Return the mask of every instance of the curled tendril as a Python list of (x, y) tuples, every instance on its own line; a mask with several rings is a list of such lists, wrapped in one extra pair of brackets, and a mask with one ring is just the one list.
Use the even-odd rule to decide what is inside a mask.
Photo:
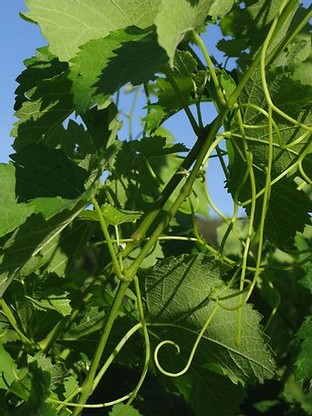
[(193, 357), (191, 352), (191, 354), (186, 366), (179, 372), (175, 373), (166, 371), (167, 370), (163, 369), (159, 362), (158, 356), (160, 348), (164, 345), (172, 345), (174, 346), (176, 350), (176, 354), (180, 354), (180, 348), (178, 344), (171, 340), (165, 340), (161, 342), (160, 342), (155, 349), (154, 354), (154, 358), (155, 364), (159, 371), (163, 373), (165, 375), (171, 377), (178, 377), (186, 373), (190, 367)]
[(218, 309), (219, 305), (216, 304), (209, 316), (205, 324), (198, 335), (193, 346), (187, 362), (185, 366), (181, 371), (177, 372), (170, 372), (166, 370), (160, 365), (158, 357), (160, 348), (161, 348), (165, 345), (174, 345), (177, 354), (180, 354), (180, 346), (172, 340), (165, 340), (159, 343), (155, 349), (154, 354), (154, 358), (155, 364), (159, 371), (165, 375), (169, 377), (177, 377), (181, 376), (186, 373), (189, 369), (193, 361), (196, 352), (200, 342), (206, 330)]

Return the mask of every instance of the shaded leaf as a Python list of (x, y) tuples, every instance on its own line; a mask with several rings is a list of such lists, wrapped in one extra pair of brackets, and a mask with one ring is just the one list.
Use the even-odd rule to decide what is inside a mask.
[(19, 227), (6, 243), (4, 249), (5, 249), (0, 268), (0, 297), (2, 295), (16, 275), (30, 259), (31, 257), (36, 255), (48, 244), (62, 232), (62, 230), (68, 226), (85, 206), (87, 202), (83, 200), (77, 202), (73, 209), (68, 211), (64, 211), (56, 215), (49, 220), (45, 220), (40, 214), (33, 215), (26, 220), (23, 225)]
[[(261, 316), (247, 304), (241, 305), (241, 321), (239, 321), (236, 308), (240, 299), (234, 295), (235, 290), (227, 288), (221, 279), (227, 270), (223, 264), (202, 255), (197, 256), (183, 256), (175, 258), (170, 258), (160, 262), (144, 273), (144, 283), (146, 300), (147, 318), (152, 327), (153, 332), (158, 334), (159, 340), (170, 339), (176, 342), (182, 349), (176, 360), (171, 347), (171, 359), (161, 360), (160, 354), (160, 364), (172, 366), (174, 372), (181, 370), (181, 361), (186, 363), (197, 334), (203, 327), (208, 319), (212, 318), (204, 334), (195, 356), (193, 364), (218, 369), (219, 373), (228, 376), (232, 381), (245, 380), (256, 380), (261, 381), (274, 375), (274, 363), (269, 346), (266, 343), (259, 323)], [(217, 305), (215, 299), (226, 295), (234, 296), (221, 301), (221, 306)], [(242, 329), (241, 341), (237, 344), (238, 329), (240, 325)], [(192, 365), (188, 371), (192, 372)]]
[(44, 248), (40, 252), (40, 256), (46, 264), (46, 271), (50, 273), (55, 273), (61, 277), (65, 277), (68, 271), (74, 267), (76, 261), (80, 259), (81, 253), (90, 236), (90, 229), (89, 224), (78, 222), (74, 222), (67, 227), (57, 236), (47, 243)]
[(158, 45), (155, 30), (143, 30), (136, 27), (129, 27), (111, 33), (106, 37), (93, 40), (80, 47), (80, 51), (71, 61), (70, 78), (73, 82), (73, 89), (75, 100), (78, 110), (83, 112), (96, 102), (102, 105), (107, 101), (108, 97), (116, 92), (120, 87), (129, 82), (136, 85), (149, 81), (159, 69), (168, 59), (164, 50)]
[(26, 68), (16, 79), (19, 85), (15, 92), (16, 96), (14, 109), (17, 111), (21, 107), (23, 102), (28, 100), (33, 93), (33, 89), (37, 87), (38, 83), (47, 79), (51, 79), (55, 76), (60, 74), (67, 70), (68, 64), (60, 61), (49, 51), (48, 47), (41, 47), (36, 50), (36, 55), (23, 61)]
[[(128, 406), (126, 412), (124, 412), (125, 416), (141, 416), (142, 414), (136, 409), (132, 406), (130, 406), (132, 405)], [(114, 405), (112, 409), (109, 413), (110, 416), (117, 416), (119, 415), (121, 410), (123, 409), (124, 405), (120, 403), (121, 404)]]
[(176, 379), (175, 383), (186, 401), (193, 410), (196, 416), (207, 416), (207, 408), (213, 414), (221, 416), (231, 416), (235, 414), (239, 411), (240, 407), (239, 405), (246, 394), (241, 386), (233, 384), (230, 380), (216, 373), (212, 373), (209, 369), (201, 368), (196, 368), (196, 369)]
[(17, 197), (15, 192), (16, 184), (16, 176), (15, 167), (11, 164), (0, 164), (0, 185), (1, 189), (0, 200), (0, 236), (5, 235), (24, 223), (25, 220), (34, 212), (34, 208), (22, 202), (18, 203)]
[(42, 138), (48, 138), (53, 132), (74, 110), (74, 106), (71, 91), (71, 83), (67, 76), (67, 71), (50, 79), (46, 79), (37, 83), (37, 86), (28, 93), (29, 99), (23, 102), (22, 106), (18, 109), (15, 115), (19, 120), (15, 124), (11, 134), (15, 137), (13, 146), (16, 151), (30, 144), (42, 142)]
[(157, 156), (161, 155), (178, 153), (179, 152), (185, 152), (188, 150), (184, 144), (180, 143), (171, 144), (166, 138), (161, 136), (156, 135), (151, 137), (144, 137), (140, 140), (131, 140), (131, 147), (136, 151), (142, 154), (147, 157)]
[[(232, 11), (226, 15), (221, 21), (221, 27), (222, 31), (225, 36), (230, 36), (234, 39), (223, 41), (219, 45), (220, 49), (230, 56), (236, 56), (242, 58), (237, 61), (242, 68), (253, 59), (252, 58), (259, 49), (264, 41), (271, 26), (273, 20), (281, 10), (281, 2), (278, 0), (266, 1), (268, 0), (259, 0), (257, 1), (247, 1), (244, 3), (245, 7), (241, 7), (241, 3), (237, 2)], [(297, 9), (298, 5), (296, 5), (284, 23), (284, 26), (274, 36), (269, 46), (269, 50), (278, 44), (278, 43), (286, 34)]]
[(5, 391), (16, 378), (16, 374), (17, 366), (14, 359), (10, 356), (10, 354), (6, 351), (1, 342), (0, 347), (1, 372), (0, 377), (0, 389), (5, 389)]
[[(252, 153), (254, 174), (257, 192), (262, 192), (266, 182), (266, 168), (269, 162), (267, 158), (272, 157), (271, 179), (280, 178), (271, 187), (270, 199), (265, 222), (266, 237), (281, 248), (292, 242), (296, 231), (303, 231), (305, 225), (311, 221), (309, 213), (312, 209), (312, 203), (309, 197), (302, 191), (298, 190), (294, 180), (296, 176), (301, 174), (298, 168), (298, 159), (304, 155), (303, 163), (308, 173), (311, 166), (304, 163), (309, 155), (307, 151), (310, 143), (310, 139), (307, 129), (288, 119), (289, 116), (308, 126), (312, 123), (312, 113), (311, 109), (312, 89), (295, 81), (280, 69), (267, 73), (267, 82), (272, 101), (285, 115), (273, 112), (273, 129), (272, 138), (270, 135), (269, 122), (263, 111), (268, 109), (259, 73), (250, 79), (240, 97), (240, 101), (245, 107), (241, 109), (243, 117), (245, 140), (241, 135), (239, 124), (232, 123), (232, 128), (236, 133), (238, 138), (233, 144), (230, 160), (230, 174), (228, 185), (230, 192), (237, 197), (241, 203), (251, 199), (251, 190), (250, 179), (243, 178), (247, 168), (244, 146), (244, 140), (248, 141), (248, 149)], [(260, 222), (263, 197), (258, 196), (255, 223), (257, 227)], [(272, 153), (270, 153), (270, 140), (272, 140)], [(250, 210), (250, 203), (246, 208), (247, 214)], [(278, 177), (285, 172), (284, 177)]]
[(297, 379), (302, 380), (305, 382), (311, 383), (312, 379), (312, 357), (311, 353), (312, 349), (312, 316), (308, 316), (303, 323), (297, 333), (297, 338), (300, 343), (300, 352), (296, 359), (295, 364), (296, 369), (295, 374)]
[(34, 307), (39, 310), (45, 311), (49, 309), (57, 312), (63, 316), (66, 316), (70, 314), (72, 309), (70, 305), (70, 299), (67, 297), (68, 293), (61, 290), (56, 290), (51, 290), (51, 294), (45, 293), (45, 296), (39, 299), (28, 297), (27, 298)]
[(16, 194), (22, 202), (40, 197), (60, 197), (64, 199), (73, 199), (77, 197), (85, 191), (84, 184), (87, 178), (87, 172), (68, 159), (61, 150), (51, 149), (41, 145), (32, 145), (19, 151), (11, 156), (15, 163), (16, 169)]

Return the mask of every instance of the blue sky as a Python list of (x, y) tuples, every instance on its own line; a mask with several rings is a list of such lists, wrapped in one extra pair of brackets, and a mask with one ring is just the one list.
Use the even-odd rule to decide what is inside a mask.
[(7, 162), (9, 159), (8, 155), (12, 152), (11, 146), (12, 140), (10, 137), (10, 132), (15, 119), (13, 118), (14, 92), (17, 86), (15, 80), (24, 68), (23, 60), (33, 55), (37, 47), (42, 46), (47, 43), (41, 35), (41, 34), (38, 26), (25, 21), (19, 17), (19, 11), (27, 11), (23, 0), (0, 0), (0, 24), (1, 38), (0, 49), (1, 53), (0, 80), (0, 95), (1, 99), (0, 110), (0, 162)]
[[(46, 40), (41, 35), (39, 26), (25, 21), (19, 16), (19, 12), (27, 10), (24, 0), (0, 0), (0, 25), (1, 37), (0, 48), (2, 65), (0, 67), (0, 95), (1, 99), (0, 106), (0, 162), (8, 163), (9, 159), (9, 154), (12, 153), (10, 132), (14, 122), (14, 92), (17, 86), (15, 80), (24, 68), (23, 60), (34, 55), (36, 49), (46, 44)], [(213, 198), (224, 211), (229, 215), (231, 212), (230, 200), (224, 188), (224, 179), (219, 171), (216, 164), (213, 168), (213, 174), (209, 178), (209, 188), (212, 188)], [(188, 123), (184, 116), (180, 116), (168, 122), (167, 126), (172, 131), (179, 141), (183, 141), (186, 145), (191, 146), (194, 136)], [(221, 55), (216, 50), (214, 46), (220, 36), (216, 27), (211, 27), (209, 36), (205, 36), (205, 40), (209, 43), (208, 48), (219, 60)], [(213, 114), (210, 108), (207, 108), (208, 120), (213, 118)], [(303, 3), (306, 7), (312, 2), (309, 0), (304, 0)]]

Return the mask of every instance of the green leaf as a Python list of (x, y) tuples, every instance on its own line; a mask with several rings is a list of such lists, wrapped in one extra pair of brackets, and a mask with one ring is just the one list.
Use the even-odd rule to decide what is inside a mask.
[(207, 416), (207, 408), (213, 414), (220, 416), (227, 416), (237, 414), (240, 408), (239, 404), (240, 404), (246, 394), (241, 386), (236, 385), (224, 377), (212, 372), (207, 369), (200, 367), (176, 379), (175, 383), (186, 401), (193, 410), (196, 416)]
[[(268, 107), (262, 85), (260, 74), (257, 72), (248, 82), (240, 97), (239, 102), (248, 105), (242, 110), (243, 114), (243, 120), (246, 125), (245, 130), (249, 143), (250, 148), (253, 153), (254, 157), (253, 161), (257, 166), (262, 167), (268, 156), (269, 130), (267, 117), (254, 106), (267, 110)], [(289, 74), (279, 69), (268, 72), (266, 77), (271, 99), (276, 106), (288, 116), (293, 118), (304, 124), (312, 124), (312, 112), (310, 103), (312, 99), (312, 88), (303, 85), (293, 79)], [(278, 130), (273, 129), (273, 162), (272, 167), (274, 176), (283, 172), (293, 164), (298, 158), (301, 152), (305, 150), (309, 143), (309, 139), (308, 135), (303, 136), (302, 140), (295, 143), (291, 146), (294, 141), (307, 131), (288, 120), (280, 115), (273, 112), (273, 119), (277, 126)], [(258, 125), (257, 130), (252, 127)]]
[(103, 310), (99, 310), (99, 308), (94, 306), (89, 307), (87, 312), (83, 315), (79, 321), (74, 323), (69, 329), (64, 337), (64, 341), (71, 341), (75, 342), (80, 338), (87, 338), (91, 334), (93, 334), (98, 331), (103, 327), (103, 321), (105, 317), (105, 314)]
[[(251, 187), (249, 178), (244, 178), (247, 167), (244, 146), (244, 140), (248, 141), (248, 151), (252, 153), (254, 174), (256, 183), (257, 192), (263, 191), (266, 181), (266, 168), (270, 154), (269, 142), (272, 139), (272, 160), (271, 177), (273, 181), (285, 172), (288, 173), (271, 186), (270, 200), (265, 222), (265, 229), (266, 237), (279, 247), (285, 246), (292, 241), (297, 231), (303, 231), (305, 224), (309, 224), (312, 205), (310, 198), (302, 191), (298, 190), (294, 178), (301, 175), (298, 166), (298, 161), (301, 157), (308, 176), (310, 167), (304, 163), (309, 156), (310, 137), (305, 128), (286, 118), (291, 117), (308, 126), (312, 123), (312, 113), (311, 109), (312, 89), (293, 80), (289, 74), (279, 69), (267, 73), (267, 83), (272, 101), (286, 116), (273, 112), (273, 129), (272, 138), (270, 136), (269, 122), (262, 110), (267, 110), (268, 105), (266, 101), (260, 76), (257, 72), (249, 81), (239, 99), (239, 103), (245, 103), (241, 111), (243, 118), (245, 139), (243, 139), (239, 125), (232, 123), (232, 128), (237, 136), (235, 140), (230, 160), (230, 174), (228, 185), (230, 192), (237, 197), (240, 203), (251, 199)], [(255, 224), (257, 227), (260, 222), (262, 206), (262, 195), (257, 200)], [(246, 208), (248, 214), (250, 211), (250, 203)]]
[(48, 416), (56, 416), (57, 414), (50, 404), (44, 403), (49, 394), (49, 390), (51, 379), (51, 374), (39, 367), (37, 360), (31, 362), (28, 368), (29, 368), (31, 376), (31, 387), (27, 401), (22, 404), (14, 414), (16, 416), (22, 416), (26, 414), (32, 416), (36, 416), (40, 414)]
[[(132, 406), (128, 406), (126, 411), (122, 413), (126, 416), (142, 416), (142, 414), (136, 409)], [(118, 416), (120, 413), (124, 406), (124, 405), (120, 403), (113, 406), (111, 411), (109, 413), (110, 416)]]
[(33, 256), (35, 256), (64, 230), (79, 214), (80, 211), (86, 206), (87, 201), (81, 200), (70, 210), (59, 213), (49, 220), (45, 220), (40, 214), (31, 215), (15, 232), (6, 243), (4, 247), (4, 252), (3, 259), (0, 266), (0, 295), (1, 297), (15, 276), (27, 263)]
[(41, 145), (34, 145), (23, 149), (11, 156), (15, 163), (16, 169), (16, 193), (21, 200), (25, 201), (40, 197), (60, 197), (66, 199), (74, 199), (84, 192), (84, 183), (87, 178), (87, 173), (64, 155), (61, 150), (51, 149)]
[(140, 153), (148, 158), (150, 157), (176, 153), (181, 152), (185, 152), (188, 150), (184, 144), (178, 143), (173, 144), (169, 142), (166, 138), (161, 136), (156, 135), (151, 137), (144, 137), (140, 140), (131, 140), (131, 146), (135, 151)]
[[(277, 15), (281, 8), (281, 4), (280, 0), (260, 0), (256, 1), (246, 1), (243, 9), (240, 2), (235, 2), (236, 4), (231, 12), (225, 15), (221, 22), (221, 27), (222, 31), (225, 36), (231, 36), (233, 39), (222, 40), (219, 46), (221, 50), (225, 52), (229, 57), (234, 56), (242, 58), (238, 62), (241, 67), (245, 67), (259, 49), (264, 41), (271, 26), (273, 20)], [(274, 37), (269, 46), (270, 51), (284, 36), (287, 32), (289, 26), (298, 6), (298, 4), (293, 7), (293, 9), (288, 19), (287, 18), (282, 28)]]
[(36, 0), (28, 0), (25, 2), (30, 12), (24, 13), (25, 17), (36, 22), (40, 25), (43, 35), (48, 39), (50, 51), (57, 56), (62, 61), (69, 61), (78, 51), (79, 46), (84, 44), (91, 40), (106, 36), (111, 32), (128, 26), (135, 25), (141, 28), (146, 28), (152, 25), (158, 6), (159, 0), (118, 0), (118, 2), (113, 2), (109, 0), (90, 0), (87, 4), (76, 0), (69, 0), (65, 3), (61, 0), (52, 0), (48, 3)]
[(308, 316), (303, 323), (297, 333), (297, 338), (300, 342), (300, 352), (296, 359), (295, 366), (296, 368), (295, 372), (296, 378), (305, 382), (311, 382), (312, 378), (312, 357), (311, 353), (312, 349), (312, 316)]
[(54, 390), (62, 384), (62, 382), (64, 371), (60, 363), (52, 363), (51, 357), (46, 355), (41, 351), (39, 351), (33, 356), (28, 355), (27, 360), (31, 366), (35, 363), (43, 372), (47, 373), (51, 376), (50, 385), (50, 390)]
[(0, 200), (0, 236), (5, 235), (18, 227), (34, 212), (34, 208), (22, 202), (18, 203), (15, 191), (16, 185), (16, 174), (15, 167), (11, 164), (0, 164), (0, 185), (1, 189)]
[(93, 40), (80, 47), (80, 51), (71, 61), (70, 78), (73, 82), (73, 90), (75, 98), (75, 102), (79, 111), (83, 112), (94, 103), (97, 102), (102, 105), (106, 102), (109, 96), (113, 94), (122, 86), (128, 82), (137, 85), (146, 82), (152, 78), (154, 74), (168, 59), (164, 50), (158, 45), (155, 30), (143, 30), (133, 26), (125, 29), (118, 30), (110, 33), (107, 37)]
[(15, 92), (16, 96), (15, 101), (15, 111), (21, 108), (23, 102), (28, 100), (34, 88), (36, 88), (39, 82), (44, 80), (53, 78), (53, 77), (62, 73), (67, 70), (69, 64), (61, 62), (49, 51), (48, 47), (44, 47), (36, 49), (36, 55), (23, 61), (26, 68), (16, 79), (19, 85)]
[(27, 92), (28, 100), (23, 102), (21, 106), (14, 115), (20, 120), (15, 124), (11, 134), (16, 138), (13, 146), (16, 151), (31, 144), (42, 142), (43, 138), (47, 139), (55, 130), (74, 110), (73, 98), (71, 92), (71, 83), (67, 76), (67, 72), (64, 72), (49, 79), (39, 80), (36, 86)]
[(157, 29), (159, 43), (166, 51), (170, 59), (171, 66), (173, 66), (175, 52), (178, 45), (194, 30), (198, 30), (203, 24), (207, 16), (210, 15), (214, 17), (223, 15), (225, 13), (232, 7), (233, 1), (229, 0), (224, 2), (220, 1), (206, 0), (162, 0), (160, 3), (159, 10), (155, 22)]
[[(240, 297), (235, 296), (235, 290), (227, 288), (221, 279), (226, 274), (226, 268), (222, 263), (202, 255), (197, 256), (183, 256), (175, 258), (170, 258), (160, 262), (144, 273), (144, 282), (147, 319), (150, 324), (153, 332), (158, 333), (158, 340), (169, 339), (177, 343), (182, 351), (176, 356), (170, 348), (170, 357), (162, 361), (160, 353), (160, 364), (167, 367), (173, 365), (172, 372), (180, 371), (184, 367), (194, 343), (196, 336), (206, 323), (207, 319), (212, 319), (204, 334), (194, 359), (193, 366), (204, 366), (229, 377), (233, 381), (262, 380), (272, 377), (274, 373), (274, 362), (270, 349), (265, 340), (259, 322), (261, 318), (259, 314), (251, 308), (251, 304), (245, 304), (240, 307), (241, 321), (235, 308), (239, 308)], [(227, 299), (220, 300), (220, 307), (216, 302), (216, 298), (227, 296)], [(237, 341), (239, 327), (241, 330), (240, 342)], [(188, 371), (192, 372), (192, 365)], [(162, 350), (167, 349), (163, 345)]]
[(124, 223), (130, 222), (134, 222), (139, 219), (142, 216), (143, 212), (133, 211), (118, 209), (108, 204), (101, 205), (101, 209), (103, 216), (108, 224), (114, 225), (118, 225)]
[(70, 299), (67, 297), (68, 293), (61, 290), (51, 289), (51, 294), (45, 293), (43, 297), (39, 299), (28, 297), (27, 298), (32, 304), (35, 308), (43, 311), (50, 310), (54, 310), (63, 316), (67, 316), (71, 314), (72, 309), (70, 305)]
[[(159, 99), (158, 102), (162, 107), (173, 114), (176, 111), (180, 110), (183, 106), (177, 96), (177, 94), (172, 85), (167, 79), (159, 78), (157, 79), (158, 95)], [(183, 76), (175, 76), (174, 80), (178, 88), (187, 103), (190, 100), (193, 89), (193, 83), (191, 78)]]
[(64, 229), (61, 233), (46, 244), (44, 248), (40, 252), (40, 257), (44, 259), (45, 263), (47, 263), (45, 270), (50, 273), (55, 273), (61, 277), (65, 277), (67, 272), (71, 269), (74, 268), (75, 262), (80, 260), (81, 252), (84, 246), (87, 242), (90, 235), (90, 229), (89, 224), (87, 224), (80, 222), (74, 222)]
[(5, 389), (6, 391), (9, 385), (16, 379), (16, 374), (17, 366), (14, 359), (10, 356), (10, 355), (4, 348), (1, 342), (0, 345), (0, 360), (1, 364), (0, 385), (0, 389)]

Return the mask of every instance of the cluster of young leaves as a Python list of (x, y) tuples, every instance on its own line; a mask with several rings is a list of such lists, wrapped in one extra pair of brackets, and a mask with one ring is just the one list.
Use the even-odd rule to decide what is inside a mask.
[[(49, 45), (38, 49), (35, 56), (25, 61), (25, 69), (18, 78), (15, 109), (17, 121), (12, 131), (14, 151), (9, 164), (0, 164), (0, 232), (0, 415), (56, 415), (103, 414), (152, 415), (156, 414), (229, 415), (312, 412), (311, 395), (311, 235), (310, 231), (312, 159), (311, 77), (302, 75), (310, 70), (309, 23), (312, 13), (293, 1), (245, 1), (244, 5), (233, 0), (131, 0), (78, 2), (28, 0), (25, 18), (38, 24)], [(143, 90), (146, 100), (141, 132), (136, 140), (126, 141), (119, 117), (121, 88), (128, 83)], [(205, 179), (210, 157), (219, 157), (233, 201), (234, 215), (228, 219), (213, 205)], [(230, 71), (212, 59), (197, 33), (209, 24), (219, 24), (226, 37), (217, 44), (228, 58), (238, 58), (236, 68)], [(169, 135), (162, 126), (165, 120), (183, 110), (194, 132), (194, 145), (190, 150)], [(217, 230), (217, 241), (209, 243), (202, 238), (196, 224), (196, 215), (209, 217), (209, 210), (219, 214), (224, 224)], [(217, 110), (217, 117), (209, 123), (200, 103), (211, 101)], [(246, 219), (237, 218), (238, 206), (245, 208)], [(202, 51), (203, 59), (195, 52), (194, 43)], [(274, 397), (270, 395), (273, 384), (278, 389)], [(266, 318), (265, 332), (261, 324), (262, 315)], [(298, 45), (304, 43), (304, 53)]]

